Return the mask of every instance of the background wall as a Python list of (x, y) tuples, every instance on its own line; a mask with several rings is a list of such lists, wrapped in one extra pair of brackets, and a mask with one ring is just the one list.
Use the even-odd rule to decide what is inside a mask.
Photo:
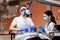
[[(30, 9), (30, 10), (32, 14), (32, 19), (36, 27), (43, 25), (44, 27), (45, 23), (43, 19), (43, 14), (46, 10), (47, 6), (46, 8), (47, 5), (46, 4), (42, 4), (37, 2), (34, 0)], [(53, 13), (55, 18), (56, 18), (57, 14), (58, 16), (58, 11), (60, 8), (52, 6), (51, 5), (51, 9)], [(7, 27), (6, 29), (8, 29), (9, 28), (14, 17), (10, 18), (5, 19), (5, 21), (7, 24), (6, 23)], [(25, 3), (27, 2), (22, 2), (19, 6), (17, 12), (17, 16), (21, 15), (20, 14), (20, 11), (19, 11), (22, 4), (28, 5)], [(59, 23), (60, 25), (60, 20), (56, 20), (58, 25)]]

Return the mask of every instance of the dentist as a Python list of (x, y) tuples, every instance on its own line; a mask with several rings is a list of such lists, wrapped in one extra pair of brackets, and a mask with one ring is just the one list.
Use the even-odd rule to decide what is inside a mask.
[[(34, 26), (34, 23), (33, 23), (31, 18), (28, 18), (28, 17), (30, 14), (30, 9), (29, 11), (25, 5), (23, 5), (20, 10), (21, 14), (19, 17), (15, 17), (12, 22), (10, 28), (10, 30), (17, 31), (14, 33), (21, 33), (21, 28), (22, 30), (27, 29), (27, 30), (25, 30), (27, 33), (28, 29), (29, 27)], [(21, 34), (15, 36), (15, 40), (24, 40), (24, 38), (27, 37), (25, 36), (29, 34), (23, 35), (22, 34), (20, 35)], [(14, 27), (15, 26), (17, 27)], [(24, 32), (24, 31), (23, 30), (23, 32)]]

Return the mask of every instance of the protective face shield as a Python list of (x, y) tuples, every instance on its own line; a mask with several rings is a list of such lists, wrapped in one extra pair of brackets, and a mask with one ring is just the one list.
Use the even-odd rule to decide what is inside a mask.
[(22, 7), (21, 10), (21, 15), (25, 17), (26, 16), (27, 18), (30, 14), (30, 10), (27, 9), (27, 7)]
[(44, 21), (48, 22), (48, 18), (46, 17), (44, 17)]

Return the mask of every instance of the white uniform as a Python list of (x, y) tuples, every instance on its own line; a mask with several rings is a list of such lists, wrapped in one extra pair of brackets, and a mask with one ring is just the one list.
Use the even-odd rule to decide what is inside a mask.
[[(45, 29), (47, 34), (49, 34), (49, 32), (52, 32), (54, 28), (55, 23), (51, 22), (50, 22), (48, 26), (46, 23), (46, 28)], [(39, 34), (40, 38), (43, 39), (49, 39), (49, 40), (51, 39), (47, 36), (43, 34)]]
[(46, 23), (46, 28), (45, 29), (47, 34), (49, 34), (50, 31), (51, 33), (54, 29), (54, 27), (55, 23), (51, 22), (50, 22), (48, 26)]
[(11, 28), (13, 24), (14, 26), (15, 24), (18, 29), (25, 27), (32, 26), (34, 26), (34, 25), (31, 19), (26, 17), (25, 19), (23, 16), (19, 16), (19, 17), (14, 18), (11, 24)]
[[(25, 19), (23, 16), (19, 16), (19, 17), (14, 18), (11, 24), (11, 29), (12, 27), (12, 25), (16, 25), (16, 28), (20, 29), (25, 27), (34, 26), (34, 25), (31, 19), (26, 17)], [(29, 35), (31, 34), (28, 33), (27, 33), (23, 34), (24, 35), (20, 34), (15, 36), (15, 40), (20, 40), (18, 39), (23, 40), (25, 39), (23, 38), (25, 38)]]

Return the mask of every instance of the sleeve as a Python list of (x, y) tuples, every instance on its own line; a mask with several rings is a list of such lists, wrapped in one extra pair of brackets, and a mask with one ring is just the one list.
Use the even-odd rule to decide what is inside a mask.
[(14, 27), (17, 23), (17, 21), (15, 17), (12, 22), (10, 27)]
[(55, 23), (50, 23), (48, 27), (46, 32), (49, 33), (49, 32), (53, 32), (54, 27)]
[(50, 23), (49, 27), (50, 25), (50, 30), (53, 31), (55, 23), (54, 25), (54, 23)]

